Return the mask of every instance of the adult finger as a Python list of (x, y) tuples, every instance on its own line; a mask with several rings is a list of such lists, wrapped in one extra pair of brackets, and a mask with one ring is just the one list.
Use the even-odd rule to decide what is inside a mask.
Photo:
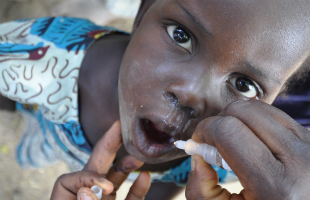
[(115, 164), (113, 166), (109, 171), (106, 177), (109, 180), (113, 183), (114, 187), (114, 191), (110, 194), (112, 195), (117, 193), (116, 192), (124, 181), (125, 181), (129, 174), (129, 173), (138, 169), (144, 164), (143, 162), (138, 160), (132, 156), (130, 155), (128, 155), (121, 160)]
[(243, 187), (252, 191), (258, 191), (255, 184), (259, 182), (263, 182), (266, 188), (274, 188), (272, 177), (283, 170), (283, 164), (278, 161), (267, 147), (243, 122), (236, 118), (231, 116), (216, 116), (202, 121), (196, 129), (193, 136), (193, 140), (210, 144), (210, 143), (217, 148), (227, 163), (238, 177), (241, 183), (248, 183)]
[(116, 121), (112, 126), (98, 142), (95, 147), (93, 151), (89, 160), (84, 168), (84, 170), (89, 171), (95, 171), (99, 173), (100, 174), (107, 174), (116, 155), (116, 154), (122, 143), (121, 129), (120, 122)]
[(143, 171), (145, 172), (141, 172), (139, 176), (131, 187), (126, 198), (126, 200), (140, 200), (144, 199), (151, 185), (151, 178), (149, 174), (150, 173)]
[(271, 150), (274, 155), (287, 155), (291, 153), (291, 147), (294, 142), (305, 138), (307, 130), (300, 125), (290, 117), (282, 111), (272, 106), (260, 101), (254, 100), (248, 101), (237, 101), (232, 103), (225, 108), (218, 116), (232, 116), (240, 120)]
[(55, 200), (62, 199), (66, 200), (69, 199), (76, 199), (76, 193), (77, 195), (79, 189), (83, 187), (87, 187), (90, 188), (94, 185), (97, 185), (102, 188), (104, 196), (110, 194), (113, 190), (113, 184), (101, 175), (95, 172), (84, 171), (80, 171), (80, 172), (71, 173), (69, 174), (65, 174), (59, 177), (55, 183), (52, 194), (51, 199)]
[(97, 197), (90, 188), (84, 187), (82, 188), (80, 188), (77, 195), (77, 200), (100, 200)]

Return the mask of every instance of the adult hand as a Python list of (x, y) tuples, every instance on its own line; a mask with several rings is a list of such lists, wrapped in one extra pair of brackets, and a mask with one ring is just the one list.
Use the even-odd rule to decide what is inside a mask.
[[(120, 186), (127, 177), (129, 173), (141, 167), (144, 163), (131, 156), (126, 157), (111, 167), (111, 165), (122, 142), (121, 130), (119, 120), (113, 124), (113, 125), (103, 137), (96, 145), (88, 162), (82, 171), (63, 175), (58, 178), (54, 186), (51, 198), (53, 200), (73, 200), (80, 199), (86, 200), (90, 199), (95, 200), (99, 200), (90, 189), (93, 185), (97, 185), (103, 189), (103, 195), (102, 199), (111, 200), (116, 198), (116, 192)], [(142, 172), (134, 183), (130, 189), (126, 199), (129, 200), (134, 200), (143, 199), (150, 187), (150, 175), (146, 172)]]
[(187, 199), (270, 199), (309, 199), (310, 193), (310, 132), (295, 121), (283, 112), (274, 107), (260, 101), (254, 100), (248, 101), (237, 101), (230, 104), (217, 116), (206, 119), (197, 126), (192, 138), (195, 142), (206, 143), (215, 146), (236, 175), (244, 188), (240, 194), (231, 194), (226, 190), (221, 188), (218, 184), (218, 178), (216, 173), (211, 166), (204, 162), (200, 156), (194, 156), (192, 159), (192, 171), (190, 174), (186, 190), (186, 195)]

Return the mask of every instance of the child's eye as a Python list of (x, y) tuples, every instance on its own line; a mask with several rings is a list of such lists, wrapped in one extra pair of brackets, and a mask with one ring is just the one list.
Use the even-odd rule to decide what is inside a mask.
[(248, 98), (253, 98), (257, 97), (258, 93), (258, 91), (255, 85), (249, 79), (242, 77), (235, 77), (231, 79), (230, 80), (231, 84), (244, 96)]
[(183, 29), (180, 27), (176, 25), (168, 25), (167, 24), (166, 29), (170, 37), (179, 45), (185, 49), (190, 52), (192, 51), (192, 43), (190, 35)]

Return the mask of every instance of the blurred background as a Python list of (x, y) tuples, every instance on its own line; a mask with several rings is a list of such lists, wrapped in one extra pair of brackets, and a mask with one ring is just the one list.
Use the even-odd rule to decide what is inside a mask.
[[(63, 162), (51, 167), (31, 170), (22, 170), (17, 163), (15, 159), (15, 149), (20, 139), (25, 123), (22, 117), (19, 113), (15, 113), (0, 111), (0, 200), (34, 200), (36, 199), (45, 200), (49, 199), (53, 185), (58, 176), (65, 173), (70, 173), (67, 167)], [(46, 16), (69, 16), (82, 18), (86, 18), (99, 25), (106, 26), (111, 26), (130, 33), (135, 15), (139, 6), (140, 0), (0, 0), (0, 23), (6, 22), (19, 19), (30, 18), (34, 18)], [(242, 188), (239, 183), (230, 183), (222, 186), (233, 192), (238, 193)], [(124, 199), (131, 184), (126, 182), (119, 191), (117, 199)], [(185, 199), (184, 192), (176, 199), (181, 200)]]
[(137, 11), (139, 6), (140, 0), (0, 0), (0, 23), (18, 19), (29, 18), (36, 18), (46, 16), (69, 16), (89, 19), (93, 22), (99, 25), (107, 25), (119, 28), (119, 29), (130, 32), (134, 17)]

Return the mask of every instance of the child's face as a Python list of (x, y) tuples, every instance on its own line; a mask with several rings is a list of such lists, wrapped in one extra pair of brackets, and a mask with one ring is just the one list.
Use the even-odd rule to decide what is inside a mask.
[(185, 156), (183, 151), (175, 149), (173, 144), (174, 140), (186, 140), (190, 138), (197, 125), (201, 120), (218, 114), (227, 104), (238, 99), (250, 99), (255, 98), (268, 103), (272, 103), (286, 81), (305, 60), (309, 53), (309, 23), (305, 24), (306, 18), (301, 15), (303, 5), (298, 7), (296, 1), (263, 0), (259, 1), (232, 0), (158, 0), (145, 14), (128, 47), (122, 62), (119, 81), (120, 110), (123, 136), (123, 141), (128, 152), (143, 161), (150, 163), (159, 163)]

